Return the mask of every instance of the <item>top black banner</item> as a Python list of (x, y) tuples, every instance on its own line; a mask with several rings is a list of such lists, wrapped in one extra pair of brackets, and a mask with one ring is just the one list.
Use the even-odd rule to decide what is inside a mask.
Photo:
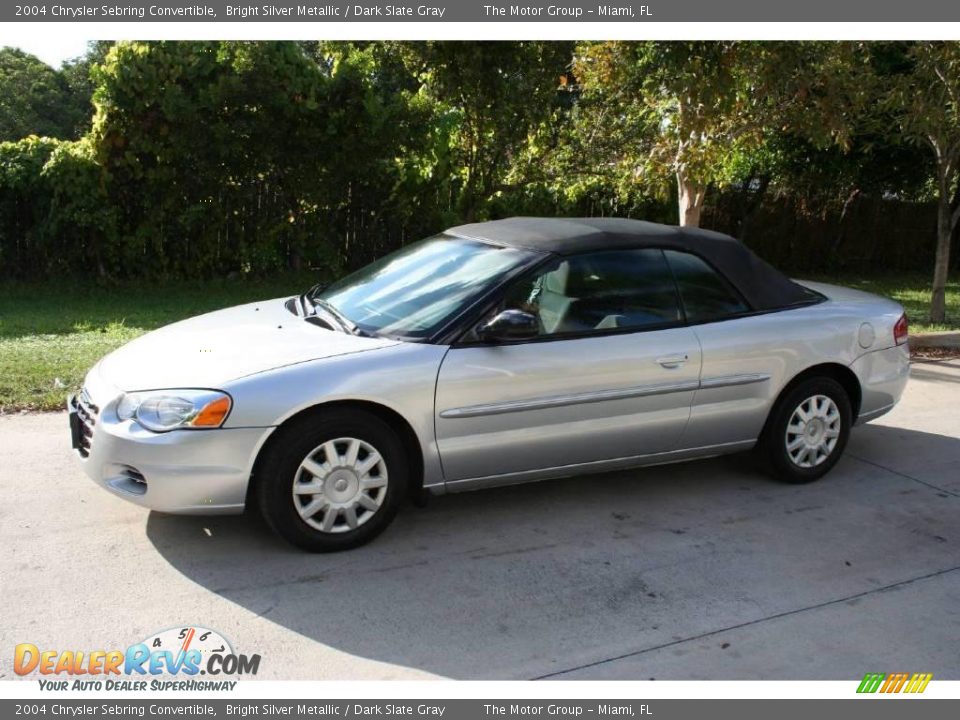
[(620, 0), (611, 4), (580, 0), (552, 3), (537, 2), (501, 3), (489, 0), (433, 0), (425, 3), (383, 2), (370, 1), (326, 3), (280, 0), (264, 3), (233, 3), (222, 0), (207, 0), (199, 2), (107, 2), (63, 0), (59, 2), (32, 2), (0, 6), (0, 22), (299, 22), (615, 22), (622, 23), (684, 22), (948, 22), (960, 20), (960, 3), (945, 3), (940, 0), (915, 0), (907, 4), (896, 0), (874, 0), (870, 3), (828, 0), (776, 3), (769, 0), (686, 0), (682, 2)]

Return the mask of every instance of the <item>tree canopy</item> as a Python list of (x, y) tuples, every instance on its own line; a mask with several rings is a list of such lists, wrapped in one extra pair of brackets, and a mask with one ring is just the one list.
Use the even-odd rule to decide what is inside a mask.
[(92, 88), (89, 79), (90, 62), (86, 57), (66, 64), (59, 70), (55, 70), (35, 57), (15, 48), (0, 48), (0, 141), (18, 140), (30, 135), (46, 136), (64, 139), (77, 139), (88, 127), (92, 113), (91, 98)]

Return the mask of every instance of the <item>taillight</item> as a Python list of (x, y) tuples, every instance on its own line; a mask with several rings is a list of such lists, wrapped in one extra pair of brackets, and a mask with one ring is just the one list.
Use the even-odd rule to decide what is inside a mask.
[(894, 326), (894, 333), (895, 343), (899, 346), (908, 342), (908, 321), (907, 316), (903, 313)]

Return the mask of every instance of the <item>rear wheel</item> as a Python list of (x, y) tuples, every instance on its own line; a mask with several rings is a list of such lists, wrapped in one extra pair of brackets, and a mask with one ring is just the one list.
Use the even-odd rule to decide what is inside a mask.
[(848, 440), (852, 419), (851, 403), (845, 390), (837, 381), (827, 377), (815, 377), (803, 381), (780, 398), (773, 411), (762, 441), (762, 446), (777, 478), (789, 483), (802, 483), (814, 481), (826, 474), (838, 461)]
[(408, 477), (407, 458), (401, 441), (389, 425), (375, 415), (355, 410), (339, 410), (301, 420), (279, 430), (280, 434), (267, 449), (258, 469), (257, 487), (259, 504), (266, 521), (276, 532), (294, 545), (313, 552), (325, 552), (349, 549), (366, 543), (381, 533), (392, 520), (405, 493)]

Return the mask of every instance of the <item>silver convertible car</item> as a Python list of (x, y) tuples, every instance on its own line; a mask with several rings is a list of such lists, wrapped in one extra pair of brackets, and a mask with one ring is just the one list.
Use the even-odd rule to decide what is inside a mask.
[(143, 336), (103, 358), (87, 375), (83, 389), (69, 403), (73, 444), (88, 475), (105, 489), (136, 504), (168, 513), (230, 513), (256, 504), (273, 530), (294, 544), (312, 551), (343, 550), (371, 540), (391, 522), (404, 498), (713, 456), (756, 448), (776, 478), (797, 483), (819, 479), (837, 463), (853, 425), (878, 417), (896, 404), (908, 379), (907, 323), (901, 307), (892, 301), (841, 287), (791, 281), (728, 235), (630, 220), (518, 218), (460, 226), (400, 250), (326, 287), (295, 296), (234, 307), (176, 323)]

